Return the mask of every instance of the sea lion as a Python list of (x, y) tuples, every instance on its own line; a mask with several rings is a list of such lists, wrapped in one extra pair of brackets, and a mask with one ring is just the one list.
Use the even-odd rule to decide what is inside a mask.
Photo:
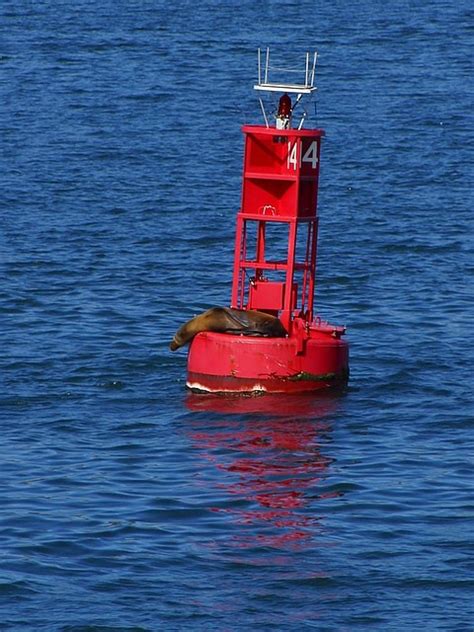
[(196, 334), (205, 331), (251, 336), (278, 337), (286, 336), (287, 332), (278, 318), (266, 313), (254, 310), (243, 310), (224, 307), (213, 307), (183, 324), (178, 330), (169, 346), (170, 350), (174, 351), (192, 340)]

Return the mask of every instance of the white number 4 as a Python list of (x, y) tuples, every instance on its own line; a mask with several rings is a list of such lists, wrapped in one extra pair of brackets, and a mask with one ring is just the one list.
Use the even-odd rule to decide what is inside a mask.
[(287, 167), (289, 169), (291, 165), (296, 172), (297, 166), (297, 143), (295, 142), (292, 147), (291, 142), (288, 142), (288, 146)]
[(316, 170), (318, 162), (317, 149), (317, 141), (313, 141), (309, 146), (307, 150), (302, 158), (303, 163), (307, 162), (311, 163), (312, 168)]

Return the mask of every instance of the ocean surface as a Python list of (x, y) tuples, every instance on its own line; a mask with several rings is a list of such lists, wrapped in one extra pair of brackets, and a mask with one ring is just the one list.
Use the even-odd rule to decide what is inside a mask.
[[(0, 630), (81, 632), (220, 631), (474, 631), (473, 346), (473, 11), (471, 2), (281, 1), (164, 2), (160, 0), (3, 0), (0, 6)], [(322, 317), (347, 326), (351, 350), (351, 381), (345, 393), (300, 397), (223, 398), (192, 395), (185, 390), (186, 351), (169, 352), (168, 343), (181, 323), (210, 306), (229, 304), (235, 218), (240, 202), (243, 145), (240, 125), (261, 120), (253, 83), (257, 77), (256, 48), (270, 46), (274, 57), (298, 64), (307, 50), (318, 49), (318, 98), (312, 124), (326, 129), (321, 165), (317, 310)]]

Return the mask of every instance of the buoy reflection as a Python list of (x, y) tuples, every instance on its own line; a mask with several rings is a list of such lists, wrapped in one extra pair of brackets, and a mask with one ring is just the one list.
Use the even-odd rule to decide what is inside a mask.
[(198, 448), (202, 457), (222, 473), (215, 485), (225, 492), (224, 500), (210, 510), (229, 516), (233, 524), (241, 528), (231, 530), (232, 547), (270, 546), (275, 547), (303, 547), (314, 539), (323, 527), (315, 505), (318, 499), (325, 496), (318, 491), (318, 486), (327, 473), (332, 460), (323, 454), (320, 446), (330, 440), (330, 417), (338, 405), (337, 397), (316, 398), (305, 396), (283, 397), (269, 395), (258, 398), (234, 398), (190, 396), (187, 401), (187, 407), (195, 411), (214, 413), (207, 418), (192, 419), (191, 438), (194, 446)]

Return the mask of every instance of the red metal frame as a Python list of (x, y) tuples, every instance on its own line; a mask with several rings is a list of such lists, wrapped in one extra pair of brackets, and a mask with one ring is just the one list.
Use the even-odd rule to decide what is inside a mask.
[[(321, 140), (324, 135), (324, 130), (278, 130), (261, 126), (244, 126), (245, 144), (242, 203), (237, 219), (231, 306), (240, 309), (258, 309), (278, 315), (290, 334), (294, 317), (299, 316), (308, 323), (312, 322), (317, 250), (317, 202)], [(269, 223), (276, 223), (288, 226), (288, 246), (285, 260), (274, 260), (267, 256), (266, 228)], [(307, 230), (304, 260), (297, 260), (297, 239), (303, 228)], [(256, 246), (254, 255), (248, 252), (249, 231), (252, 224), (255, 232)], [(295, 272), (302, 272), (302, 283), (299, 289), (295, 279)], [(265, 273), (279, 276), (277, 281), (267, 278)]]

